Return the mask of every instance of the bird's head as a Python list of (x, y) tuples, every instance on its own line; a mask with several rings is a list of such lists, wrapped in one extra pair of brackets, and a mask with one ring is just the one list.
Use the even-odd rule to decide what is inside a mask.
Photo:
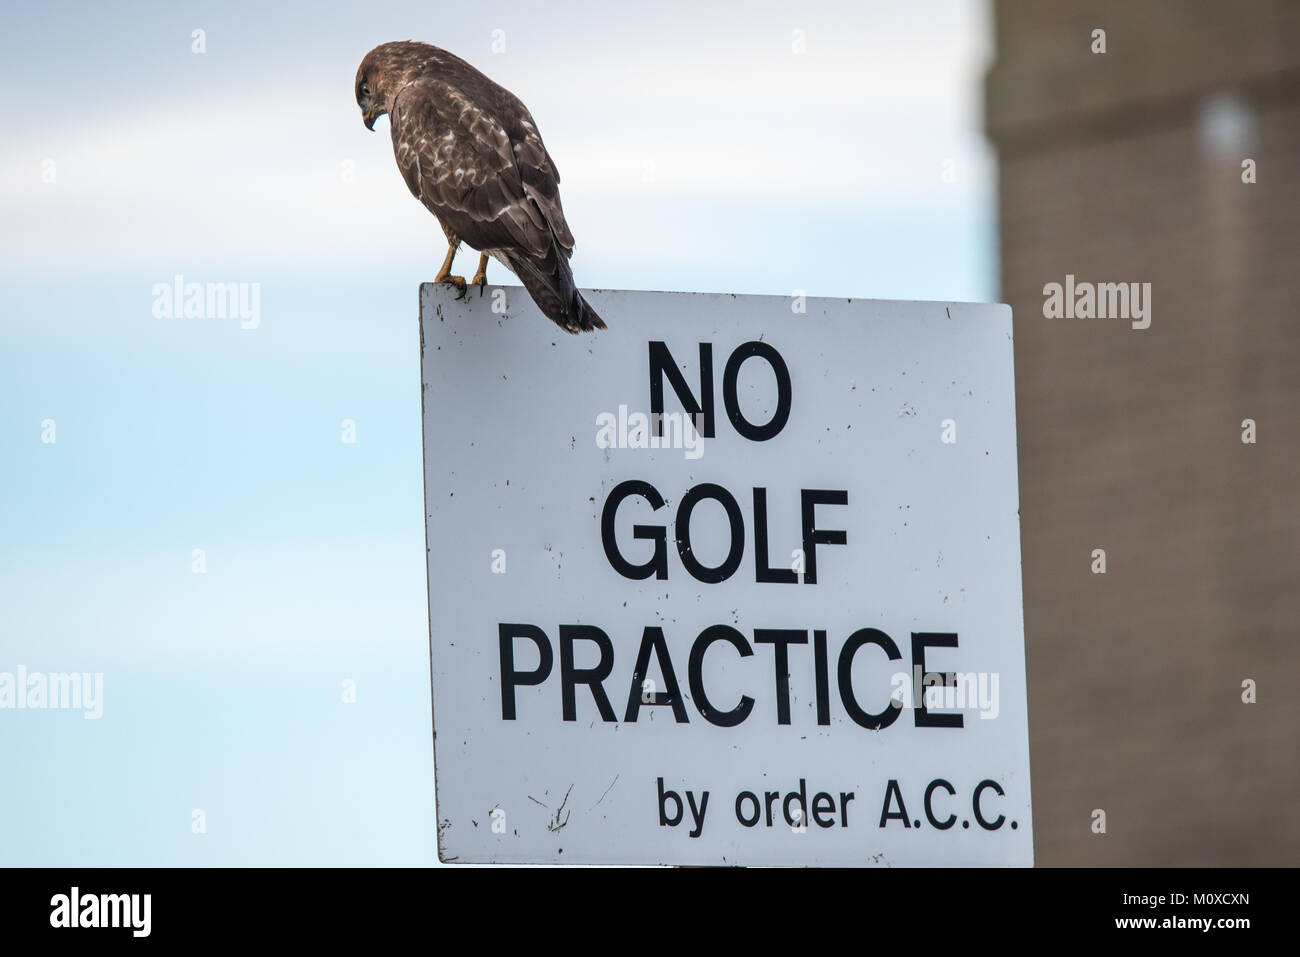
[(411, 41), (401, 41), (381, 44), (370, 51), (363, 59), (357, 71), (355, 82), (355, 96), (366, 128), (373, 130), (375, 121), (390, 111), (394, 97), (403, 87), (417, 77), (422, 66), (439, 52), (428, 45)]

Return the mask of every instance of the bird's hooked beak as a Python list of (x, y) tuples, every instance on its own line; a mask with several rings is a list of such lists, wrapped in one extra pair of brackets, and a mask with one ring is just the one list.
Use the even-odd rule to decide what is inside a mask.
[(387, 111), (378, 108), (369, 100), (365, 100), (361, 105), (363, 120), (364, 124), (368, 130), (373, 131), (376, 120)]

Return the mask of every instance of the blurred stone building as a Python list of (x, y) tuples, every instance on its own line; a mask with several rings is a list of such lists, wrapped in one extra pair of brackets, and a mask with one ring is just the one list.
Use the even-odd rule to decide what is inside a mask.
[[(1030, 730), (1037, 863), (1044, 865), (1300, 865), (1300, 4), (1286, 0), (1059, 0), (994, 0), (996, 61), (986, 85), (987, 130), (999, 156), (1002, 297), (1014, 310)], [(1143, 331), (1115, 318), (1044, 318), (1044, 286), (1068, 275), (1078, 281), (1151, 283), (1151, 325)], [(1241, 701), (1246, 679), (1257, 681), (1258, 703)], [(1092, 833), (1094, 809), (1106, 812), (1106, 834)], [(1095, 549), (1105, 549), (1106, 573), (1093, 573)], [(1243, 183), (1244, 161), (1254, 160), (1256, 183)], [(1255, 422), (1255, 444), (1243, 443), (1245, 419)]]

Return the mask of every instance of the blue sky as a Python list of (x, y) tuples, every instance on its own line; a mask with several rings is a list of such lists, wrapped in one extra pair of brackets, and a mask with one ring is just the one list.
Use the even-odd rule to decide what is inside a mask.
[[(432, 278), (444, 251), (440, 229), (409, 195), (394, 167), (386, 119), (367, 133), (351, 96), (357, 62), (377, 42), (415, 37), (450, 48), (517, 93), (530, 107), (560, 168), (579, 284), (591, 287), (954, 300), (997, 298), (993, 159), (980, 131), (979, 85), (991, 51), (983, 3), (745, 4), (743, 17), (714, 5), (506, 4), (55, 3), (8, 10), (0, 47), (10, 94), (0, 101), (0, 285), (0, 670), (103, 672), (104, 717), (86, 722), (77, 711), (0, 711), (0, 864), (431, 864), (435, 862), (416, 313), (418, 282)], [(155, 319), (152, 288), (180, 273), (190, 281), (260, 283), (260, 324), (244, 330), (235, 319)], [(340, 441), (343, 419), (356, 422), (356, 443)], [(355, 681), (356, 704), (340, 701), (343, 681)], [(206, 573), (192, 572), (193, 549), (205, 550)], [(203, 809), (207, 833), (192, 833), (193, 810)], [(193, 53), (193, 30), (204, 30), (205, 53)]]

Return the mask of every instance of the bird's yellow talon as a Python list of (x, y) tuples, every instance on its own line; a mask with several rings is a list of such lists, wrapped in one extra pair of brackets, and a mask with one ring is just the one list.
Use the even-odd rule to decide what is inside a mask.
[(485, 253), (481, 253), (477, 270), (470, 283), (480, 287), (480, 298), (486, 286), (486, 268), (489, 256)]

